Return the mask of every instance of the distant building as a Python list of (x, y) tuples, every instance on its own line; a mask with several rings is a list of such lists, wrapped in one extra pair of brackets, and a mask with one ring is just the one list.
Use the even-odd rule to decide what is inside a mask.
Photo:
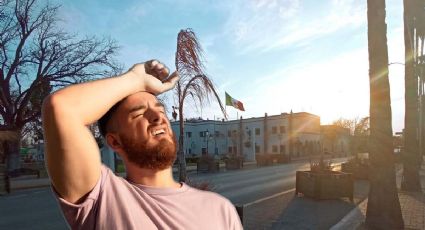
[[(184, 121), (184, 143), (186, 156), (217, 155), (235, 154), (245, 156), (246, 161), (255, 161), (255, 154), (283, 154), (287, 156), (302, 156), (318, 154), (321, 152), (321, 134), (320, 117), (316, 115), (304, 112), (298, 113), (284, 113), (276, 115), (252, 118), (227, 121), (222, 121), (195, 119)], [(178, 141), (179, 133), (179, 122), (175, 121), (170, 123)]]
[[(337, 127), (333, 125), (320, 125), (320, 117), (311, 113), (303, 112), (297, 113), (284, 113), (277, 115), (259, 117), (227, 121), (217, 120), (189, 119), (184, 122), (185, 128), (184, 150), (186, 157), (198, 157), (202, 155), (219, 156), (234, 154), (244, 156), (246, 161), (255, 161), (255, 154), (282, 154), (286, 156), (295, 157), (315, 155), (325, 152), (336, 154), (348, 154), (350, 151), (350, 135), (349, 130)], [(105, 144), (101, 150), (102, 162), (115, 170), (116, 161), (120, 158)], [(179, 132), (179, 122), (174, 120), (171, 124), (172, 129), (178, 142)], [(36, 149), (39, 154), (45, 151), (41, 142)]]

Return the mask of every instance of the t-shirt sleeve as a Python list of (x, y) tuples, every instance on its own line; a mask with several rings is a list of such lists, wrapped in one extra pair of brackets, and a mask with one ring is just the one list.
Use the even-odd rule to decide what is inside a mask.
[(241, 223), (240, 218), (234, 205), (229, 201), (227, 206), (229, 214), (228, 213), (229, 219), (229, 229), (232, 230), (243, 230), (243, 227)]
[(52, 186), (53, 193), (56, 197), (65, 218), (72, 229), (87, 229), (87, 227), (95, 225), (96, 210), (98, 206), (98, 199), (102, 192), (104, 187), (104, 183), (109, 175), (110, 171), (106, 166), (102, 165), (101, 170), (101, 175), (98, 181), (93, 189), (89, 193), (86, 197), (84, 201), (78, 204), (74, 204), (67, 201), (60, 196)]

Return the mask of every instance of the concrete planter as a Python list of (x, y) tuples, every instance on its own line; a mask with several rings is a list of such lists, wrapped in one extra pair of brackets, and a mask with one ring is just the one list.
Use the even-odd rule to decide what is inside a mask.
[(6, 165), (4, 164), (0, 164), (0, 195), (5, 195), (9, 193), (10, 193), (10, 183), (9, 179), (6, 174)]
[(243, 166), (243, 159), (241, 158), (230, 158), (225, 160), (225, 168), (228, 170), (241, 169)]
[(301, 193), (308, 197), (311, 197), (317, 199), (336, 199), (344, 197), (348, 197), (352, 203), (353, 201), (354, 182), (351, 173), (347, 173), (332, 171), (313, 172), (311, 171), (296, 171), (296, 190), (295, 194)]
[(256, 154), (256, 158), (257, 166), (264, 166), (271, 165), (272, 163), (272, 159), (270, 158), (268, 154)]
[(369, 179), (369, 165), (367, 164), (358, 164), (347, 162), (349, 163), (345, 163), (341, 164), (341, 171), (347, 173), (352, 173), (354, 178), (356, 179), (367, 180)]
[[(24, 174), (33, 174), (37, 175), (38, 178), (44, 178), (48, 177), (47, 171), (45, 166), (44, 163), (45, 162), (36, 162), (32, 163), (26, 163), (22, 164), (21, 173)], [(34, 173), (33, 173), (29, 171), (34, 171)]]
[(291, 162), (290, 161), (290, 157), (283, 154), (273, 154), (269, 155), (271, 156), (273, 162), (276, 162), (280, 164), (287, 163)]
[(256, 154), (256, 161), (258, 166), (264, 166), (271, 165), (274, 163), (283, 164), (281, 163), (286, 163), (290, 162), (290, 157), (283, 154)]
[(207, 157), (201, 157), (197, 163), (197, 172), (218, 172), (219, 170), (219, 162), (214, 160), (213, 158)]

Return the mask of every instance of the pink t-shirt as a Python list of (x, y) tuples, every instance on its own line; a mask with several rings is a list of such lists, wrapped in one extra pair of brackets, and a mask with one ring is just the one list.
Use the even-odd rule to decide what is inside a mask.
[(215, 193), (199, 190), (191, 187), (183, 183), (181, 188), (155, 188), (132, 183), (122, 178), (117, 176), (106, 166), (102, 165), (101, 174), (101, 178), (82, 204), (73, 204), (59, 197), (58, 198), (60, 206), (68, 223), (72, 229), (169, 229), (197, 229), (212, 229), (216, 230), (221, 229), (242, 229), (239, 217), (232, 203), (225, 198)]

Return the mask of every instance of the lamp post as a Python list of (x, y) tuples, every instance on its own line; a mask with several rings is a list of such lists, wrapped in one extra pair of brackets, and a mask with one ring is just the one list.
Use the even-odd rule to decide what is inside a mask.
[(209, 133), (208, 128), (205, 132), (205, 135), (207, 142), (206, 154), (208, 157), (208, 151), (209, 153), (208, 149), (209, 137)]

